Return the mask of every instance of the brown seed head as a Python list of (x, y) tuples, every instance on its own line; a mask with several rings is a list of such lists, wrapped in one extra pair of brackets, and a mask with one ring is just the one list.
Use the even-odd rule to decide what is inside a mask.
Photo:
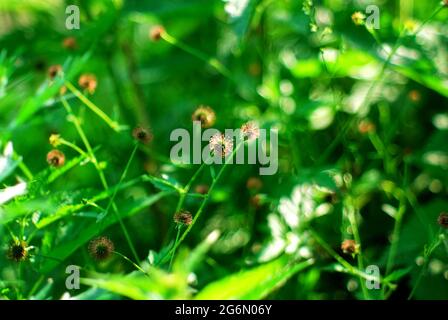
[(161, 39), (163, 34), (165, 31), (164, 27), (160, 25), (155, 25), (157, 26), (153, 26), (150, 30), (149, 36), (152, 41), (157, 41)]
[(27, 245), (28, 244), (24, 241), (14, 240), (10, 245), (8, 249), (7, 256), (10, 260), (17, 262), (25, 261), (29, 256)]
[(56, 76), (62, 72), (62, 66), (60, 65), (53, 65), (49, 67), (48, 71), (48, 75), (50, 79), (54, 79)]
[(72, 37), (66, 37), (65, 39), (64, 37), (62, 44), (65, 49), (70, 50), (75, 50), (77, 47), (77, 43), (76, 38)]
[(78, 82), (79, 86), (84, 90), (86, 90), (91, 94), (93, 94), (95, 92), (97, 85), (97, 79), (95, 75), (91, 74), (82, 74), (79, 79)]
[(108, 259), (112, 254), (115, 248), (113, 243), (109, 238), (105, 237), (98, 237), (97, 239), (91, 240), (88, 246), (89, 254), (90, 252), (91, 257), (98, 261), (102, 261)]
[(192, 115), (192, 120), (201, 122), (201, 127), (204, 128), (209, 128), (213, 126), (215, 124), (216, 118), (215, 111), (214, 113), (213, 109), (208, 106), (203, 106), (201, 105), (196, 109)]
[(444, 212), (442, 212), (439, 216), (437, 221), (440, 226), (444, 228), (448, 228), (448, 213)]
[(51, 166), (56, 167), (60, 167), (64, 165), (65, 161), (65, 154), (60, 151), (56, 149), (52, 150), (47, 154), (47, 161)]
[(359, 245), (353, 240), (344, 240), (341, 245), (341, 250), (342, 250), (344, 254), (349, 254), (353, 255), (358, 253), (359, 249)]
[(134, 138), (142, 143), (147, 144), (152, 141), (153, 137), (152, 133), (150, 131), (139, 126), (139, 127), (134, 128), (132, 132), (132, 135)]
[(192, 216), (190, 212), (183, 210), (181, 212), (175, 213), (174, 218), (175, 223), (181, 225), (191, 225), (192, 221)]

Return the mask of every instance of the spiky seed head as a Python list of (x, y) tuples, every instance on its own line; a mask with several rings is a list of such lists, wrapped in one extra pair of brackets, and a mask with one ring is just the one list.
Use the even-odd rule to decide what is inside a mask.
[(366, 17), (364, 14), (358, 11), (356, 12), (354, 12), (351, 17), (354, 24), (358, 26), (360, 26), (364, 24), (364, 21)]
[(155, 25), (157, 26), (153, 26), (150, 30), (149, 36), (152, 41), (159, 41), (162, 37), (163, 33), (165, 33), (165, 31), (164, 27), (160, 25)]
[(230, 154), (232, 152), (233, 148), (233, 141), (225, 136), (224, 134), (218, 133), (217, 133), (210, 138), (209, 146), (214, 155), (217, 155), (223, 158)]
[(208, 128), (212, 127), (215, 123), (216, 121), (216, 115), (212, 108), (208, 106), (201, 105), (193, 112), (192, 116), (192, 120), (194, 121), (198, 121), (201, 123), (201, 127), (204, 128)]
[(173, 218), (176, 224), (181, 225), (191, 225), (192, 221), (192, 217), (191, 213), (185, 210), (183, 210), (175, 214)]
[(356, 255), (359, 251), (359, 246), (354, 240), (348, 239), (346, 240), (344, 240), (341, 245), (341, 250), (342, 250), (344, 254)]
[(90, 241), (88, 248), (91, 257), (98, 261), (103, 261), (108, 259), (112, 254), (114, 250), (115, 249), (114, 244), (108, 237), (103, 236), (97, 238)]
[(132, 136), (138, 141), (144, 144), (147, 144), (152, 141), (153, 137), (153, 134), (148, 130), (142, 127), (138, 126), (139, 127), (134, 128), (132, 132)]
[(48, 75), (51, 80), (55, 78), (56, 76), (62, 72), (62, 66), (60, 65), (53, 65), (49, 67), (48, 71)]
[(60, 167), (64, 165), (65, 161), (65, 157), (64, 153), (56, 149), (52, 150), (47, 154), (47, 161), (51, 166), (56, 167)]
[(437, 220), (439, 225), (444, 228), (448, 228), (448, 213), (444, 212), (442, 212), (439, 216)]
[(78, 81), (79, 86), (84, 90), (86, 90), (88, 93), (93, 94), (95, 91), (97, 87), (97, 79), (95, 75), (93, 74), (87, 73), (81, 75)]
[(258, 138), (260, 133), (258, 125), (254, 122), (247, 122), (241, 126), (241, 135), (243, 139), (248, 140), (253, 140)]
[(27, 260), (29, 256), (27, 243), (23, 240), (14, 240), (10, 245), (8, 249), (7, 256), (10, 260), (12, 260), (16, 262), (19, 262)]

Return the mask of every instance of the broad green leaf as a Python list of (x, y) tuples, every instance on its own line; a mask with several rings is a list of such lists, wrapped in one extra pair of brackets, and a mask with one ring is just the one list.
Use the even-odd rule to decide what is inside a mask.
[(142, 300), (181, 299), (185, 299), (189, 296), (187, 286), (186, 278), (181, 275), (173, 274), (168, 274), (163, 271), (153, 268), (148, 271), (149, 276), (137, 271), (127, 275), (94, 274), (93, 278), (82, 278), (81, 283), (97, 288), (101, 288), (116, 294), (135, 300)]
[(143, 176), (143, 181), (147, 181), (151, 182), (154, 186), (160, 190), (164, 191), (173, 190), (180, 192), (182, 188), (181, 187), (179, 183), (174, 179), (164, 175), (160, 178), (148, 175), (144, 175), (146, 176)]
[(309, 260), (297, 263), (292, 260), (287, 256), (283, 256), (269, 263), (225, 277), (209, 284), (196, 295), (195, 299), (227, 300), (230, 299), (263, 299), (286, 282), (291, 276), (313, 264), (313, 260)]
[(399, 280), (406, 275), (411, 272), (412, 268), (413, 267), (407, 267), (409, 268), (400, 269), (396, 270), (391, 273), (386, 277), (385, 277), (383, 281), (388, 282), (393, 282)]

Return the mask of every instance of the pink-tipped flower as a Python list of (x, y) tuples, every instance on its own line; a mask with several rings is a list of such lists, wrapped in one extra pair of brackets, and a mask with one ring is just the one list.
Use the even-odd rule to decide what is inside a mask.
[(247, 122), (241, 126), (241, 134), (243, 139), (249, 140), (253, 140), (258, 138), (260, 133), (259, 128), (257, 124), (253, 122)]
[(223, 134), (219, 133), (217, 133), (210, 138), (210, 141), (209, 146), (214, 155), (217, 155), (223, 158), (230, 154), (232, 152), (233, 148), (233, 141), (228, 138)]

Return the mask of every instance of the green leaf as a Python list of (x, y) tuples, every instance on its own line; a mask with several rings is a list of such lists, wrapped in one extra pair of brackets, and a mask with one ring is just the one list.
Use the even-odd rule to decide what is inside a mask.
[(144, 175), (146, 176), (143, 176), (143, 181), (147, 181), (151, 182), (154, 186), (160, 190), (165, 191), (171, 191), (176, 190), (177, 192), (181, 192), (182, 188), (178, 182), (174, 179), (165, 175), (164, 175), (160, 178), (148, 175)]
[(182, 275), (172, 274), (168, 274), (152, 267), (149, 272), (150, 277), (140, 272), (134, 272), (126, 276), (118, 275), (94, 274), (95, 278), (82, 278), (81, 283), (94, 287), (103, 289), (128, 298), (136, 300), (141, 300), (182, 299), (186, 299), (188, 295), (187, 281)]
[(313, 260), (308, 260), (303, 262), (297, 263), (293, 261), (287, 256), (283, 256), (269, 263), (225, 277), (209, 284), (196, 295), (195, 299), (227, 300), (230, 299), (263, 299), (286, 282), (291, 276), (300, 271), (313, 264)]
[(391, 273), (385, 278), (382, 280), (385, 282), (392, 282), (396, 281), (400, 279), (412, 271), (412, 267), (407, 267), (409, 268), (400, 269), (396, 270)]

